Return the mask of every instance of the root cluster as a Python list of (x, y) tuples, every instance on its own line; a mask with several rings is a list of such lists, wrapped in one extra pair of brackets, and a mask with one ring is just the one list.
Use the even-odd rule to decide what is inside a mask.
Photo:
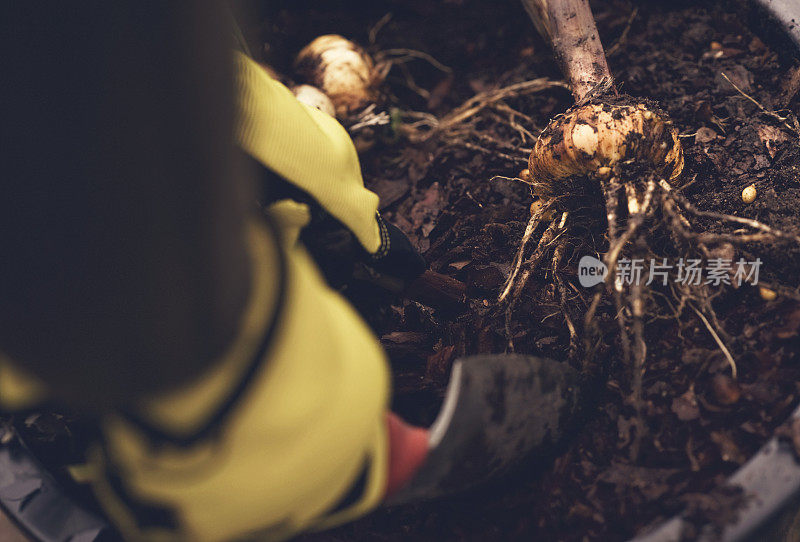
[[(509, 104), (512, 100), (542, 92), (553, 88), (568, 89), (567, 85), (563, 82), (542, 78), (537, 78), (482, 92), (469, 99), (442, 118), (426, 113), (407, 111), (403, 113), (403, 122), (400, 128), (403, 136), (412, 143), (422, 143), (435, 137), (438, 144), (442, 147), (461, 147), (503, 159), (511, 163), (518, 164), (526, 163), (528, 154), (537, 138), (534, 120)], [(511, 133), (517, 134), (520, 145), (496, 137), (484, 130), (477, 127), (478, 122), (487, 118), (508, 128)], [(526, 144), (532, 146), (525, 148)]]
[[(680, 281), (674, 276), (648, 285), (647, 267), (639, 278), (621, 273), (620, 261), (660, 262), (695, 259), (705, 262), (722, 256), (732, 261), (741, 246), (767, 240), (800, 243), (800, 237), (777, 230), (756, 220), (699, 210), (680, 193), (679, 178), (684, 163), (677, 135), (660, 113), (645, 105), (631, 106), (584, 104), (555, 119), (539, 139), (529, 161), (531, 192), (542, 200), (527, 224), (509, 276), (498, 300), (504, 309), (509, 350), (514, 348), (509, 322), (531, 276), (539, 270), (552, 270), (570, 339), (570, 356), (583, 361), (585, 369), (595, 371), (591, 361), (601, 338), (596, 317), (602, 300), (612, 297), (624, 364), (631, 370), (631, 402), (638, 414), (642, 406), (642, 381), (648, 349), (645, 334), (645, 318), (674, 318), (681, 321), (686, 314), (700, 321), (726, 359), (734, 379), (738, 369), (729, 345), (734, 340), (726, 333), (711, 303), (721, 290), (703, 281)], [(574, 258), (604, 249), (602, 260), (607, 270), (604, 281), (588, 299), (580, 333), (568, 305), (570, 283), (558, 271)], [(700, 224), (710, 219), (735, 226), (731, 231), (709, 232)], [(594, 246), (587, 241), (596, 231), (603, 231), (607, 239)], [(631, 449), (635, 458), (644, 430), (640, 430)]]

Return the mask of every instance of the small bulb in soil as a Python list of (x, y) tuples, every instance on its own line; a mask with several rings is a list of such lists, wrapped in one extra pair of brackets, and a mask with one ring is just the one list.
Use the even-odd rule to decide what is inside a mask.
[(529, 168), (525, 168), (520, 171), (517, 177), (521, 180), (527, 183), (531, 183), (532, 180)]
[(327, 95), (316, 87), (304, 84), (295, 86), (291, 89), (297, 100), (307, 105), (315, 108), (333, 117), (336, 117), (336, 111), (333, 103)]
[(751, 203), (755, 200), (757, 195), (757, 191), (755, 186), (756, 185), (752, 184), (743, 189), (741, 196), (743, 202), (747, 204)]
[(773, 301), (777, 298), (777, 293), (771, 289), (761, 286), (763, 287), (759, 287), (759, 292), (760, 296), (763, 300), (768, 302)]
[(655, 173), (673, 182), (683, 170), (683, 154), (677, 131), (664, 114), (644, 104), (628, 105), (613, 105), (602, 103), (591, 103), (578, 106), (553, 119), (537, 140), (529, 159), (529, 169), (537, 187), (539, 195), (552, 196), (562, 195), (561, 181), (574, 176), (609, 177), (618, 163), (632, 161), (651, 167)]
[(295, 72), (308, 83), (320, 88), (333, 102), (337, 115), (341, 118), (346, 117), (358, 111), (377, 98), (376, 86), (380, 78), (372, 59), (361, 47), (339, 35), (324, 35), (317, 38), (301, 50), (295, 61)]

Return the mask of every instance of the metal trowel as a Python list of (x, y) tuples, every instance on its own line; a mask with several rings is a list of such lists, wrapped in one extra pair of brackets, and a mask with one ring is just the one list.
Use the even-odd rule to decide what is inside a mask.
[(410, 481), (387, 501), (388, 506), (433, 498), (459, 492), (494, 478), (527, 458), (535, 459), (538, 451), (542, 455), (563, 436), (566, 428), (578, 411), (578, 373), (566, 364), (547, 359), (513, 354), (498, 355), (479, 355), (461, 359), (454, 363), (445, 398), (439, 414), (429, 432), (429, 452), (423, 465)]

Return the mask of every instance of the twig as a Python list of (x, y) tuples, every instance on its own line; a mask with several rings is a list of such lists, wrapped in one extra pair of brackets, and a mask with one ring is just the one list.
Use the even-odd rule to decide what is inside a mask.
[(380, 52), (381, 56), (389, 56), (398, 55), (397, 58), (390, 58), (389, 61), (396, 63), (403, 63), (408, 60), (413, 58), (425, 60), (434, 67), (443, 72), (448, 73), (452, 73), (452, 68), (443, 64), (431, 55), (422, 51), (404, 48), (394, 48), (392, 49), (387, 49)]
[(720, 349), (723, 353), (731, 369), (733, 378), (737, 379), (737, 366), (731, 354), (719, 336), (708, 321), (703, 314), (690, 303), (689, 305), (702, 321), (714, 339)]
[(633, 316), (633, 326), (634, 336), (633, 347), (634, 359), (632, 381), (632, 386), (634, 405), (636, 411), (637, 429), (630, 451), (631, 460), (636, 461), (639, 453), (643, 436), (645, 425), (642, 415), (642, 408), (643, 396), (642, 384), (645, 360), (647, 355), (647, 347), (644, 335), (643, 313), (642, 284), (637, 281), (633, 286), (631, 297), (631, 305)]
[(496, 180), (501, 180), (516, 181), (524, 183), (529, 185), (532, 184), (530, 181), (516, 177), (510, 177), (498, 175), (495, 175), (489, 179), (489, 182), (492, 182)]
[[(507, 98), (530, 94), (553, 88), (569, 88), (564, 82), (552, 80), (545, 78), (539, 78), (516, 83), (501, 88), (482, 92), (469, 99), (439, 120), (431, 114), (419, 112), (404, 112), (403, 116), (415, 117), (421, 119), (415, 123), (403, 126), (407, 138), (414, 143), (418, 143), (426, 141), (435, 135), (454, 130), (456, 126), (465, 122), (486, 108), (495, 104)], [(418, 129), (423, 126), (430, 129), (422, 132)]]
[(605, 280), (608, 282), (612, 276), (615, 277), (615, 273), (617, 260), (622, 249), (632, 237), (642, 223), (649, 208), (655, 187), (654, 181), (649, 180), (642, 204), (638, 204), (638, 210), (629, 221), (626, 230), (613, 242), (604, 258), (604, 262), (608, 269), (608, 274)]
[(558, 286), (560, 308), (569, 332), (569, 357), (574, 356), (578, 350), (578, 334), (568, 309), (567, 302), (567, 291), (563, 280), (561, 276), (558, 272), (558, 267), (563, 256), (564, 248), (564, 243), (558, 245), (554, 251), (552, 266), (552, 271)]
[(442, 119), (440, 124), (442, 128), (462, 122), (488, 106), (509, 97), (538, 92), (551, 88), (569, 88), (564, 82), (552, 80), (545, 78), (538, 78), (532, 80), (516, 83), (497, 89), (482, 92), (469, 99)]
[[(533, 126), (537, 124), (535, 120), (531, 117), (511, 107), (507, 104), (503, 102), (498, 102), (495, 107), (500, 111), (506, 112), (513, 116), (517, 116), (521, 117), (524, 121)], [(533, 139), (537, 139), (534, 136)]]
[(755, 229), (759, 230), (771, 236), (791, 240), (800, 244), (800, 236), (787, 233), (767, 225), (755, 220), (722, 213), (701, 210), (697, 208), (683, 196), (674, 191), (670, 185), (662, 179), (658, 184), (667, 192), (682, 206), (689, 212), (696, 216), (706, 217), (743, 224)]
[[(502, 116), (494, 111), (490, 112), (490, 116), (501, 124), (505, 124), (509, 126), (519, 134), (521, 142), (524, 143), (527, 141), (535, 142), (538, 138), (534, 135), (523, 126), (516, 122), (513, 115), (514, 109), (508, 108), (511, 111), (503, 111), (508, 113), (508, 119), (503, 118)], [(495, 109), (501, 110), (500, 106), (505, 104), (501, 102), (495, 106)]]
[(430, 92), (416, 84), (416, 82), (413, 76), (404, 63), (397, 63), (400, 69), (403, 74), (404, 81), (406, 86), (411, 90), (426, 100), (430, 98)]
[(468, 142), (460, 142), (457, 144), (466, 148), (480, 152), (486, 154), (495, 155), (493, 156), (499, 157), (511, 162), (527, 164), (528, 160), (524, 157), (515, 157), (501, 152), (496, 150), (490, 150), (475, 144)]
[(386, 111), (374, 112), (376, 105), (372, 104), (360, 114), (356, 120), (356, 122), (348, 127), (348, 131), (352, 133), (369, 126), (386, 125), (391, 123), (391, 117)]
[(787, 117), (783, 117), (772, 111), (768, 110), (760, 103), (737, 86), (723, 71), (719, 73), (732, 85), (734, 89), (758, 107), (766, 115), (782, 123), (787, 129), (796, 134), (796, 129), (787, 123)]
[(530, 276), (535, 268), (543, 257), (549, 245), (557, 239), (556, 231), (564, 225), (568, 213), (564, 212), (559, 223), (552, 221), (541, 237), (535, 249), (531, 255), (524, 263), (524, 268), (518, 280), (514, 281), (513, 292), (508, 302), (505, 313), (505, 328), (508, 344), (509, 351), (514, 352), (514, 347), (510, 329), (510, 323), (517, 302), (521, 296), (523, 290), (528, 281)]

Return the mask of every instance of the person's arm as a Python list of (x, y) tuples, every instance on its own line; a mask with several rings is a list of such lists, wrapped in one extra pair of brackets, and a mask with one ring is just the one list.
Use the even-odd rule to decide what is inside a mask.
[[(309, 218), (300, 205), (269, 209), (276, 229), (265, 228), (252, 210), (248, 179), (236, 166), (226, 18), (217, 18), (215, 1), (185, 7), (141, 2), (120, 2), (88, 8), (20, 5), (4, 19), (10, 66), (12, 100), (3, 102), (7, 145), (2, 151), (14, 174), (7, 177), (2, 217), (3, 249), (11, 264), (0, 269), (0, 352), (7, 355), (17, 383), (30, 376), (67, 403), (97, 410), (107, 406), (131, 406), (105, 418), (102, 452), (92, 455), (93, 486), (104, 508), (122, 529), (165, 529), (221, 540), (261, 529), (287, 533), (339, 523), (366, 513), (413, 474), (427, 450), (427, 432), (409, 428), (387, 412), (389, 384), (385, 357), (376, 338), (348, 304), (326, 285), (296, 237)], [(333, 149), (315, 174), (319, 180), (336, 171), (338, 180), (354, 189), (356, 208), (334, 198), (340, 209), (366, 217), (353, 228), (367, 250), (380, 248), (375, 196), (364, 189), (349, 136), (333, 119), (314, 119), (312, 111), (307, 118), (319, 141)], [(279, 132), (255, 132), (258, 149), (283, 148), (282, 163), (303, 173), (308, 141), (290, 121)], [(272, 95), (252, 105), (271, 107), (280, 118), (292, 120), (299, 103), (283, 106), (283, 89), (271, 85)], [(0, 384), (0, 398), (24, 399), (5, 392)], [(337, 186), (324, 185), (330, 196)]]

